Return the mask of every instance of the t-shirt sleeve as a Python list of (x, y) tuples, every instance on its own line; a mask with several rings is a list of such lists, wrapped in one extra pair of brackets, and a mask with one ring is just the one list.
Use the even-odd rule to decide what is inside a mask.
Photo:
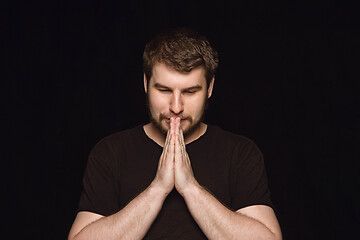
[(232, 193), (231, 206), (234, 210), (253, 205), (267, 205), (273, 208), (270, 196), (270, 191), (268, 187), (268, 182), (262, 153), (258, 148), (251, 140), (245, 138), (235, 147), (232, 158), (233, 160), (232, 167)]
[(116, 169), (115, 162), (112, 155), (111, 150), (107, 144), (103, 142), (99, 142), (92, 150), (89, 156), (83, 179), (83, 191), (80, 198), (78, 211), (88, 211), (107, 216), (116, 213), (118, 210), (118, 203), (117, 199), (118, 192), (116, 184), (116, 178), (114, 175), (114, 169)]

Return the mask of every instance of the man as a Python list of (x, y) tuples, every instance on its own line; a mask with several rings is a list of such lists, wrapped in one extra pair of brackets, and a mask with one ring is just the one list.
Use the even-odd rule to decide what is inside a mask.
[(148, 108), (151, 120), (149, 124), (114, 134), (100, 141), (91, 152), (84, 178), (84, 190), (80, 200), (79, 211), (69, 234), (69, 239), (236, 239), (281, 239), (281, 231), (272, 207), (262, 156), (260, 152), (253, 142), (244, 137), (227, 132), (215, 126), (206, 124), (202, 122), (208, 99), (212, 95), (215, 73), (218, 63), (217, 53), (203, 36), (189, 29), (177, 29), (159, 35), (146, 45), (143, 57), (144, 63), (144, 86), (147, 96)]

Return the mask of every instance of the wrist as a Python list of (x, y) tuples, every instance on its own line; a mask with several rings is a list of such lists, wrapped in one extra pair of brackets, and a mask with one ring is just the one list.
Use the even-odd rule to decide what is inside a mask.
[(187, 198), (192, 198), (192, 196), (197, 196), (202, 189), (202, 186), (196, 181), (194, 181), (194, 182), (190, 184), (180, 192), (179, 192), (182, 197), (186, 199)]
[(148, 193), (150, 195), (155, 198), (159, 198), (164, 200), (171, 191), (167, 190), (167, 191), (161, 186), (155, 182), (152, 182), (146, 190)]

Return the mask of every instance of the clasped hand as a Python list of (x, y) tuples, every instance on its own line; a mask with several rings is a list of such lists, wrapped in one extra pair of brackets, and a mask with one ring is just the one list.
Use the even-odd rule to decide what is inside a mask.
[(160, 187), (166, 195), (170, 193), (174, 187), (182, 196), (184, 192), (192, 186), (196, 185), (198, 183), (194, 177), (189, 157), (186, 151), (183, 133), (180, 127), (180, 118), (170, 118), (170, 128), (168, 131), (162, 153), (159, 160), (157, 173), (153, 183)]

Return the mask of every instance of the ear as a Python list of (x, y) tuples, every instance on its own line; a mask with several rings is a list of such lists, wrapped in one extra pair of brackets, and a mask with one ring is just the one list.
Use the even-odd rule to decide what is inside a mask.
[(148, 84), (147, 86), (147, 80), (145, 74), (144, 72), (144, 89), (146, 94), (148, 90), (147, 88)]
[(214, 76), (210, 82), (208, 89), (208, 98), (210, 98), (212, 94), (214, 84), (215, 78)]

